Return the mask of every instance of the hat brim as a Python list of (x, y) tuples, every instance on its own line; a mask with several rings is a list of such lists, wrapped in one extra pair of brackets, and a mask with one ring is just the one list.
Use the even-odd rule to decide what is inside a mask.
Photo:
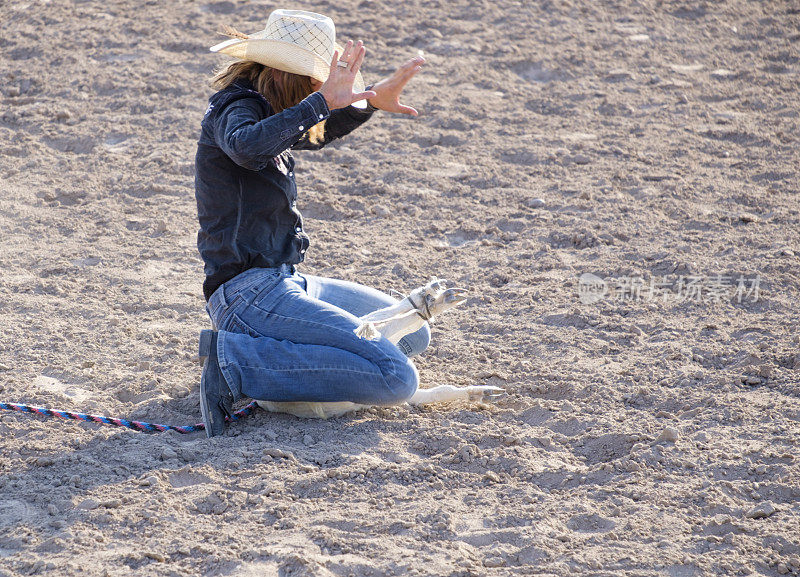
[[(271, 39), (262, 39), (254, 35), (249, 39), (232, 39), (218, 44), (210, 48), (211, 52), (221, 53), (237, 59), (253, 61), (283, 71), (301, 75), (308, 76), (321, 82), (326, 82), (330, 69), (330, 64), (313, 52), (304, 49), (292, 43)], [(364, 89), (364, 82), (359, 70), (356, 75), (353, 90), (361, 93)], [(336, 43), (335, 47), (340, 55), (344, 49)]]

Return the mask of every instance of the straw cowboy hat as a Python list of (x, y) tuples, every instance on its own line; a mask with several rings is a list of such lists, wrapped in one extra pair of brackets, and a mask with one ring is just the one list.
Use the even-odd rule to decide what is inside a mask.
[[(249, 35), (240, 33), (230, 28), (226, 33), (234, 38), (211, 47), (211, 51), (225, 54), (238, 59), (254, 61), (279, 70), (306, 76), (325, 82), (328, 77), (334, 49), (342, 56), (343, 48), (335, 42), (335, 28), (332, 19), (323, 15), (307, 11), (277, 9), (270, 14), (264, 30)], [(364, 90), (363, 80), (359, 71), (354, 82), (354, 90), (360, 92)]]

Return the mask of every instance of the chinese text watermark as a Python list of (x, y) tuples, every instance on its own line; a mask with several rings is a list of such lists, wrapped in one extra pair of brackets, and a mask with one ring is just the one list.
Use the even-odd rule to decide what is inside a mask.
[(584, 304), (593, 304), (605, 299), (620, 301), (639, 302), (647, 301), (678, 302), (711, 302), (734, 301), (738, 303), (759, 301), (762, 278), (759, 274), (748, 278), (743, 275), (668, 275), (659, 277), (623, 276), (605, 279), (590, 273), (584, 273), (579, 277), (578, 288), (579, 300)]

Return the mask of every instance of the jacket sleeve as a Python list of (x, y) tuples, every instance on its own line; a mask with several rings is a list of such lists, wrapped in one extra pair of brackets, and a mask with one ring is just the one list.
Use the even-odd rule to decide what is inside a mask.
[(330, 117), (330, 112), (323, 96), (316, 91), (296, 105), (263, 119), (263, 104), (253, 98), (245, 98), (234, 101), (218, 113), (214, 123), (216, 143), (235, 163), (249, 170), (262, 170), (270, 160), (295, 144), (311, 126)]
[(304, 134), (301, 139), (294, 144), (292, 148), (297, 149), (317, 150), (323, 147), (332, 141), (348, 134), (368, 120), (376, 109), (370, 106), (365, 109), (362, 109), (351, 106), (331, 111), (330, 116), (327, 120), (325, 127), (324, 138), (322, 142), (314, 144), (309, 141), (307, 134)]

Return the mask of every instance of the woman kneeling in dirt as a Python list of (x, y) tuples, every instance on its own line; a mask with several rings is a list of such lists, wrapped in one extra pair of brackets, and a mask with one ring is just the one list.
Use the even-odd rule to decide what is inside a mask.
[[(421, 56), (409, 60), (392, 75), (364, 90), (359, 71), (366, 51), (361, 41), (336, 47), (333, 21), (321, 15), (303, 11), (275, 10), (269, 17), (266, 30), (247, 36), (229, 28), (231, 39), (211, 49), (237, 58), (212, 80), (215, 88), (204, 117), (196, 158), (196, 194), (200, 227), (197, 244), (205, 264), (204, 294), (215, 331), (201, 332), (200, 355), (206, 357), (201, 383), (201, 407), (208, 437), (221, 434), (234, 402), (244, 397), (267, 401), (350, 402), (383, 405), (400, 402), (414, 394), (418, 384), (417, 370), (409, 358), (426, 349), (431, 335), (427, 324), (401, 338), (389, 339), (383, 329), (377, 339), (360, 338), (354, 331), (362, 324), (359, 317), (398, 303), (393, 297), (364, 285), (299, 273), (295, 265), (302, 262), (310, 243), (296, 205), (295, 164), (291, 149), (318, 149), (365, 123), (377, 109), (416, 116), (416, 110), (399, 103), (399, 93), (425, 62)], [(424, 303), (413, 304), (426, 320)]]

